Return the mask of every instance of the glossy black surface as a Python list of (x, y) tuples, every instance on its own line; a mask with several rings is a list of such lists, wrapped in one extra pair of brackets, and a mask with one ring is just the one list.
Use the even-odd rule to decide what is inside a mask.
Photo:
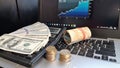
[(20, 25), (22, 26), (34, 23), (34, 22), (38, 21), (39, 13), (39, 8), (37, 7), (39, 7), (38, 3), (39, 5), (38, 1), (40, 0), (17, 0), (18, 7), (20, 20)]
[(0, 0), (0, 35), (4, 33), (7, 33), (12, 31), (16, 29), (17, 29), (18, 25), (17, 27), (18, 17), (17, 12), (16, 1), (14, 0)]
[(22, 27), (33, 23), (37, 21), (38, 21), (39, 15), (39, 3), (38, 1), (40, 0), (0, 0), (0, 35), (4, 34), (5, 33), (9, 33), (18, 29)]

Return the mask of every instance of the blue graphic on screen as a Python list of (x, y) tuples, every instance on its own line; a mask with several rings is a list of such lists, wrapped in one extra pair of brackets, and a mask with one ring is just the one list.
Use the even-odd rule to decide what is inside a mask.
[[(88, 17), (89, 15), (89, 2), (91, 1), (87, 0), (59, 0), (59, 7), (58, 5), (59, 11), (59, 15), (57, 16), (64, 17), (83, 17), (81, 18), (85, 17)], [(72, 5), (74, 6), (71, 6)]]

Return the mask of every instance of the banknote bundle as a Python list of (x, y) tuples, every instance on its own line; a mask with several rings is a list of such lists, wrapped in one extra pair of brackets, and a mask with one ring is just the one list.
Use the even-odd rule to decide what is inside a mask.
[(73, 44), (80, 41), (85, 40), (90, 38), (92, 34), (90, 29), (87, 27), (79, 27), (81, 28), (76, 28), (67, 30), (64, 32), (64, 36), (62, 37), (64, 37), (64, 41), (69, 45)]
[(12, 52), (23, 54), (28, 54), (28, 55), (32, 54), (37, 51), (38, 51), (48, 43), (49, 39), (49, 38), (51, 35), (50, 31), (47, 25), (46, 25), (43, 23), (37, 22), (31, 25), (26, 26), (15, 31), (8, 34), (3, 34), (0, 38), (0, 49), (7, 51)]

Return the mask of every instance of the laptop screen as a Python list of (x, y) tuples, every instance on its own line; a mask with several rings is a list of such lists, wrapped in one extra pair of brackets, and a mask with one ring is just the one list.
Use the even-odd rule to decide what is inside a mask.
[(90, 6), (90, 1), (88, 0), (59, 0), (58, 5), (58, 15), (61, 19), (61, 17), (68, 18), (66, 17), (78, 18), (85, 18), (89, 17), (89, 9), (90, 11), (89, 7), (90, 8), (89, 4)]
[[(104, 36), (102, 34), (103, 31), (103, 34), (107, 37), (115, 37), (113, 35), (114, 35), (119, 34), (120, 32), (118, 32), (119, 30), (119, 23), (120, 7), (120, 1), (118, 0), (51, 0), (53, 1), (45, 0), (41, 0), (40, 7), (41, 5), (40, 10), (40, 21), (43, 22), (44, 22), (49, 26), (63, 27), (64, 26), (68, 28), (73, 28), (77, 27), (86, 26), (90, 27), (93, 31), (94, 36), (102, 36), (100, 37)], [(111, 34), (112, 32), (114, 34), (112, 35)], [(107, 31), (108, 34), (106, 34)], [(99, 33), (100, 31), (100, 35)], [(104, 32), (105, 31), (105, 34)]]

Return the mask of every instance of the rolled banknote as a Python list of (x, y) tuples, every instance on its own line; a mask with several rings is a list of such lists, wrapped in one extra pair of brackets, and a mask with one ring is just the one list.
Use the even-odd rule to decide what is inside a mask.
[(89, 28), (87, 27), (79, 27), (81, 28), (69, 29), (71, 30), (66, 30), (63, 36), (65, 42), (69, 45), (70, 45), (77, 42), (88, 39), (91, 37), (91, 32)]

